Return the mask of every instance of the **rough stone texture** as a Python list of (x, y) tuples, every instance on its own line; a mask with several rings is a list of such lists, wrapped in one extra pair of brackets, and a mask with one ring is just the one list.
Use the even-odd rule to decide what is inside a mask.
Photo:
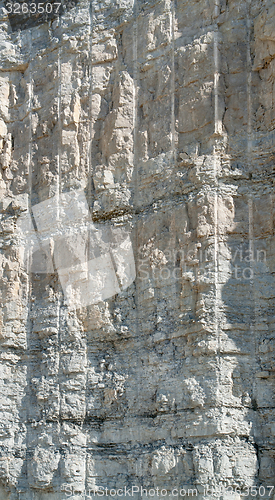
[[(1, 500), (57, 500), (86, 498), (90, 487), (122, 488), (140, 484), (145, 488), (197, 488), (199, 499), (214, 498), (237, 500), (256, 497), (245, 488), (275, 485), (274, 305), (275, 273), (274, 205), (275, 49), (275, 9), (273, 0), (137, 0), (80, 1), (59, 19), (20, 31), (12, 27), (1, 2), (1, 71), (0, 75), (1, 197), (1, 400), (0, 455)], [(138, 277), (126, 291), (102, 303), (73, 311), (66, 308), (58, 276), (27, 273), (16, 231), (18, 216), (29, 207), (60, 192), (84, 188), (96, 223), (131, 228)], [(233, 495), (204, 495), (204, 488), (222, 484), (238, 489)]]

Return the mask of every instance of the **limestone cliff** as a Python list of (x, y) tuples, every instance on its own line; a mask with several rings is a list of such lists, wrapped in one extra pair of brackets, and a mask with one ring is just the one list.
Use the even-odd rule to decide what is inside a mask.
[[(1, 391), (0, 464), (0, 500), (80, 500), (106, 488), (124, 491), (133, 486), (165, 491), (170, 498), (183, 498), (183, 490), (193, 489), (199, 499), (274, 498), (275, 470), (274, 316), (275, 300), (275, 201), (273, 191), (274, 178), (275, 76), (275, 9), (273, 0), (78, 0), (50, 19), (13, 16), (6, 2), (1, 1), (0, 146), (1, 271), (0, 354)], [(46, 199), (78, 190), (84, 190), (94, 224), (112, 231), (120, 228), (130, 233), (136, 268), (135, 282), (111, 298), (83, 307), (68, 307), (57, 272), (33, 273), (25, 264), (17, 228), (21, 216)]]

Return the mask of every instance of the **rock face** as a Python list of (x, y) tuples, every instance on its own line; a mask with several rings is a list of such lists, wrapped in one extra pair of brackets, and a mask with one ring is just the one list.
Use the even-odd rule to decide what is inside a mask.
[[(274, 316), (275, 266), (274, 142), (275, 112), (275, 9), (273, 0), (102, 0), (78, 0), (58, 18), (42, 23), (7, 16), (7, 2), (1, 2), (1, 71), (0, 76), (1, 306), (0, 325), (1, 408), (0, 485), (1, 500), (76, 500), (101, 496), (103, 486), (112, 497), (147, 497), (139, 488), (147, 489), (148, 496), (214, 498), (238, 500), (242, 498), (274, 498), (275, 470)], [(32, 207), (57, 195), (83, 189), (95, 225), (131, 232), (137, 276), (131, 285), (110, 298), (84, 307), (68, 307), (56, 269), (42, 275), (26, 268), (17, 227), (22, 213), (31, 213)]]

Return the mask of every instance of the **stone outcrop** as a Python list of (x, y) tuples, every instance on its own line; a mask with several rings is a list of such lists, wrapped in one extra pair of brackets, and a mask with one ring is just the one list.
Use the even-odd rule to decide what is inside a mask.
[[(1, 274), (0, 351), (1, 394), (0, 465), (0, 500), (79, 500), (105, 488), (118, 490), (128, 488), (162, 489), (176, 498), (195, 494), (200, 499), (274, 498), (275, 471), (274, 316), (275, 264), (274, 209), (275, 45), (275, 10), (273, 0), (135, 0), (78, 0), (60, 16), (43, 23), (7, 15), (7, 2), (1, 2), (0, 143)], [(26, 265), (17, 229), (20, 217), (35, 205), (59, 194), (83, 189), (95, 225), (112, 231), (118, 227), (130, 234), (136, 263), (136, 278), (128, 288), (106, 300), (83, 307), (68, 307), (56, 269), (47, 274), (33, 273)]]

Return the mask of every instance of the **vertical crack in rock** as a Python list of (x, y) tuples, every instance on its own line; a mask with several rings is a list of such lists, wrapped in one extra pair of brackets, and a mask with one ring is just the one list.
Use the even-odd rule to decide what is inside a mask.
[[(31, 318), (32, 300), (32, 274), (31, 270), (32, 256), (32, 248), (30, 247), (27, 257), (27, 296), (26, 305), (28, 310), (26, 347), (27, 347), (27, 401), (26, 410), (27, 408), (26, 417), (26, 448), (31, 451), (31, 441), (29, 433), (30, 431), (29, 426), (31, 418), (29, 411), (32, 403), (31, 392), (31, 352), (32, 346), (31, 342), (32, 332), (32, 322)], [(29, 79), (27, 87), (28, 93), (27, 113), (29, 120), (27, 124), (28, 134), (27, 174), (28, 186), (27, 194), (28, 200), (27, 210), (31, 221), (32, 207), (31, 209), (32, 191), (32, 175), (33, 177), (32, 168), (32, 150), (33, 146), (32, 141), (33, 140), (32, 136), (33, 92), (32, 55), (32, 32), (29, 30), (28, 37), (29, 67), (28, 66), (29, 74)], [(26, 484), (28, 490), (30, 485), (29, 478), (29, 470), (26, 456), (25, 459)], [(19, 492), (22, 486), (19, 481)]]
[[(220, 158), (217, 150), (219, 150), (219, 142), (217, 139), (215, 144), (213, 146), (213, 167), (214, 171), (213, 175), (214, 189), (214, 268), (215, 292), (214, 316), (215, 330), (217, 342), (217, 367), (218, 371), (217, 388), (217, 399), (219, 402), (220, 396), (221, 370), (221, 361), (220, 356), (221, 352), (220, 337), (220, 328), (219, 307), (222, 303), (220, 294), (219, 271), (219, 256), (220, 234), (218, 224), (218, 195), (219, 189), (217, 176), (220, 165)], [(222, 124), (220, 119), (219, 100), (219, 80), (220, 76), (219, 67), (219, 38), (218, 23), (213, 34), (214, 54), (214, 129), (214, 133), (216, 137), (222, 135)], [(215, 18), (217, 19), (219, 14), (220, 8), (219, 0), (215, 4)]]

